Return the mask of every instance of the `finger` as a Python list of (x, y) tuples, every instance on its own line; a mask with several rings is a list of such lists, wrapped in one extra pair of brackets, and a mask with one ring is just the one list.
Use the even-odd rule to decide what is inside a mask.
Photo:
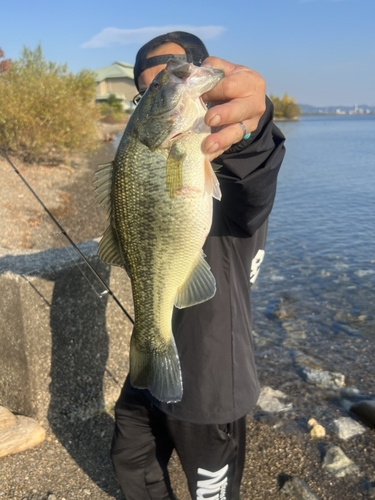
[(204, 60), (202, 64), (202, 66), (208, 66), (213, 68), (222, 70), (224, 72), (224, 76), (226, 76), (233, 72), (238, 65), (235, 64), (220, 58), (214, 56), (210, 56)]
[(215, 158), (216, 158), (222, 154), (223, 154), (225, 150), (219, 150), (214, 153), (207, 155), (208, 156), (208, 160), (211, 162), (215, 160)]
[(221, 101), (226, 101), (238, 97), (244, 97), (263, 92), (265, 93), (265, 83), (260, 74), (244, 66), (234, 64), (219, 58), (209, 57), (204, 61), (203, 65), (208, 65), (216, 69), (221, 69), (224, 73), (224, 77), (214, 88), (202, 95), (204, 101), (210, 102)]
[(234, 124), (243, 121), (248, 120), (248, 131), (252, 131), (256, 129), (260, 118), (266, 109), (265, 96), (259, 96), (236, 99), (234, 99), (229, 102), (214, 106), (208, 110), (205, 116), (205, 123), (209, 126), (214, 127), (216, 126)]
[[(228, 125), (216, 130), (211, 134), (204, 140), (202, 145), (202, 149), (204, 153), (210, 155), (214, 158), (231, 147), (234, 144), (241, 141), (244, 137), (245, 133), (242, 127), (238, 122), (234, 124)], [(249, 132), (249, 121), (243, 122), (247, 132)]]

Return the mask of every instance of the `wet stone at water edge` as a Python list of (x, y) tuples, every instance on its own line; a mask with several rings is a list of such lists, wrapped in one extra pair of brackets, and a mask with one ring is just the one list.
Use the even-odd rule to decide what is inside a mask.
[(319, 500), (319, 497), (312, 492), (309, 488), (305, 482), (295, 477), (293, 477), (285, 482), (283, 487), (281, 488), (281, 492), (284, 493), (293, 499), (302, 500)]

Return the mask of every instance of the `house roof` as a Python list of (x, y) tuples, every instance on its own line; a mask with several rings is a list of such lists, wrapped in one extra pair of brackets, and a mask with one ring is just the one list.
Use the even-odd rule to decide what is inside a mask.
[(126, 77), (127, 78), (134, 79), (133, 70), (133, 66), (127, 63), (123, 62), (115, 62), (108, 66), (96, 70), (96, 82), (100, 82), (108, 78), (122, 78)]

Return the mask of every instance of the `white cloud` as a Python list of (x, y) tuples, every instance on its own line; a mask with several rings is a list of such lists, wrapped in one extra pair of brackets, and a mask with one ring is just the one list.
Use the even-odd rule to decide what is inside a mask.
[(172, 26), (148, 27), (136, 29), (120, 29), (111, 27), (104, 29), (90, 40), (81, 45), (82, 48), (98, 48), (107, 47), (115, 45), (123, 45), (135, 43), (139, 44), (144, 43), (157, 36), (166, 33), (174, 31), (184, 31), (192, 33), (196, 35), (203, 40), (211, 39), (217, 37), (227, 29), (221, 26), (198, 26), (170, 25)]

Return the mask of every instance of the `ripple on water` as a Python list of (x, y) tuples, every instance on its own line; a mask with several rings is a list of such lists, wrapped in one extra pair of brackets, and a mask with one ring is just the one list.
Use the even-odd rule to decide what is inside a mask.
[[(323, 361), (321, 369), (344, 374), (348, 387), (359, 386), (360, 391), (372, 393), (375, 381), (372, 367), (375, 354), (375, 210), (375, 171), (373, 159), (375, 155), (375, 119), (351, 120), (349, 116), (346, 120), (302, 118), (300, 122), (280, 125), (287, 137), (287, 154), (280, 173), (277, 198), (270, 220), (268, 239), (264, 263), (252, 293), (255, 341), (262, 382), (281, 375), (290, 386), (303, 399), (306, 411), (313, 410), (312, 404), (321, 398), (333, 397), (340, 401), (340, 393), (329, 396), (322, 389), (309, 387), (309, 395), (304, 398), (302, 388), (306, 391), (306, 385), (295, 378), (299, 368), (292, 359), (296, 350)], [(268, 348), (276, 354), (275, 359), (269, 354)]]

